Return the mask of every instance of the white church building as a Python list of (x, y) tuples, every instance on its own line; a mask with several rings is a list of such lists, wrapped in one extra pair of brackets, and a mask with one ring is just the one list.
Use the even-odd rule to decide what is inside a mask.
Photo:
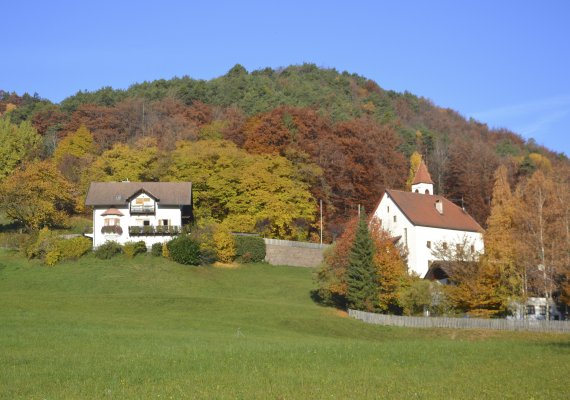
[(426, 277), (431, 265), (436, 261), (440, 261), (434, 251), (435, 247), (453, 249), (457, 246), (467, 245), (473, 253), (481, 254), (484, 252), (483, 229), (465, 210), (443, 197), (433, 193), (433, 183), (426, 166), (422, 161), (416, 172), (411, 188), (411, 192), (395, 190), (386, 190), (372, 216), (377, 218), (382, 228), (387, 231), (394, 237), (399, 237), (399, 242), (407, 251), (408, 271), (417, 273), (422, 278)]

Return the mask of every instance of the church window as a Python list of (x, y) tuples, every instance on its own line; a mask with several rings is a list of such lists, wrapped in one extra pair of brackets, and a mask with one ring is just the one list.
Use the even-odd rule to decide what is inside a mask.
[(430, 249), (431, 249), (431, 241), (427, 241), (426, 243), (426, 247)]
[(397, 217), (395, 214), (393, 217), (393, 222), (396, 223), (397, 221)]

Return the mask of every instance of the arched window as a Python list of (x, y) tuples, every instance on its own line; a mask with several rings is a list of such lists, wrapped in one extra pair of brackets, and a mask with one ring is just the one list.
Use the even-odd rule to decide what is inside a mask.
[(425, 192), (425, 194), (429, 194), (429, 189), (426, 189)]
[(417, 189), (416, 188), (415, 193), (419, 193), (419, 190)]

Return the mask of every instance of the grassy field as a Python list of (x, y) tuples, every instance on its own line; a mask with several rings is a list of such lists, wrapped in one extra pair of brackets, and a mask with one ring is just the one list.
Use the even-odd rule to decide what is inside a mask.
[(162, 259), (143, 256), (130, 260), (101, 261), (89, 256), (80, 261), (49, 268), (22, 259), (17, 253), (0, 251), (0, 399), (53, 399), (182, 399), (186, 398), (225, 399), (368, 399), (388, 398), (455, 399), (563, 399), (569, 396), (570, 340), (569, 335), (445, 330), (417, 330), (372, 326), (348, 318), (340, 312), (318, 306), (311, 301), (312, 271), (300, 268), (248, 265), (233, 269), (181, 266)]

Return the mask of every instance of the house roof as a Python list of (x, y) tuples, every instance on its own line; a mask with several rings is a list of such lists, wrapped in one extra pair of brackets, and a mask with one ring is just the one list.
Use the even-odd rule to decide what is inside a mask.
[(88, 206), (115, 205), (126, 203), (133, 195), (141, 191), (152, 194), (158, 200), (161, 205), (192, 205), (192, 196), (191, 192), (192, 186), (191, 182), (92, 182), (88, 191), (85, 203)]
[(105, 216), (112, 215), (119, 216), (124, 216), (124, 214), (119, 210), (115, 208), (110, 208), (100, 215)]
[[(417, 226), (422, 226), (446, 229), (476, 232), (483, 232), (483, 228), (464, 210), (442, 196), (400, 191), (396, 190), (386, 190), (385, 195), (389, 196), (411, 223)], [(443, 213), (439, 213), (435, 206), (436, 201), (440, 200), (443, 207)]]
[(427, 167), (423, 161), (421, 161), (419, 166), (417, 170), (416, 171), (412, 184), (413, 185), (422, 183), (433, 184), (433, 182), (430, 175), (428, 170)]

